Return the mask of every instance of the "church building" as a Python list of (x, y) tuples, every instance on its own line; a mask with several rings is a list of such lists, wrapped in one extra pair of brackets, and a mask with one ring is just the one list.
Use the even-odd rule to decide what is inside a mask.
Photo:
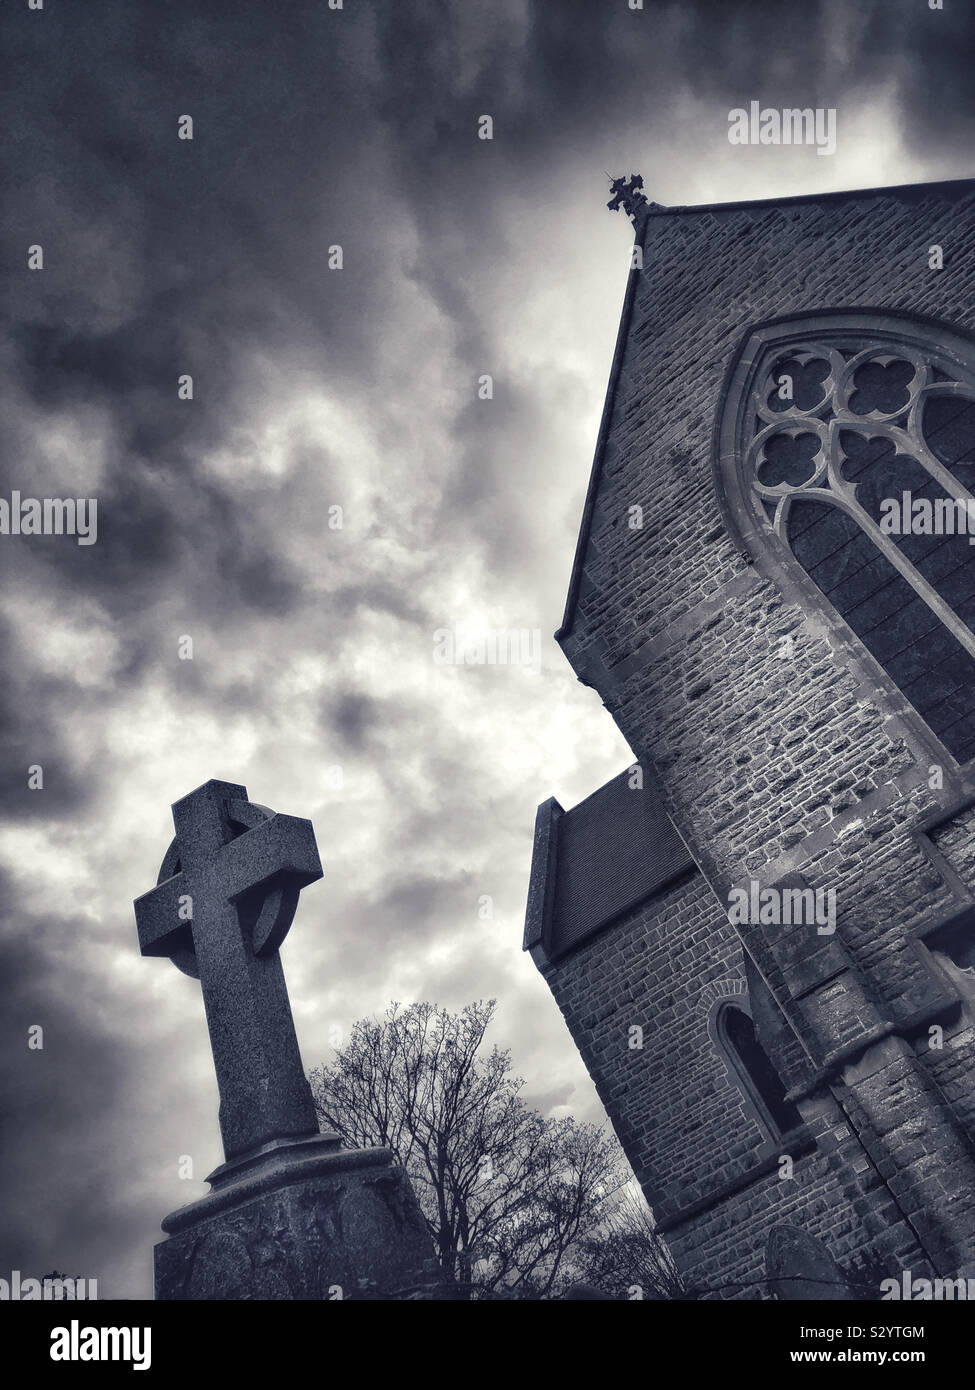
[(783, 1221), (821, 1239), (842, 1266), (926, 1277), (975, 1277), (975, 179), (689, 208), (647, 203), (636, 178), (613, 189), (636, 231), (633, 260), (563, 623), (556, 637), (579, 679), (596, 690), (633, 752), (634, 764), (569, 812), (549, 799), (537, 815), (524, 944), (552, 991), (687, 1285), (724, 1298), (763, 1298), (768, 1232)]

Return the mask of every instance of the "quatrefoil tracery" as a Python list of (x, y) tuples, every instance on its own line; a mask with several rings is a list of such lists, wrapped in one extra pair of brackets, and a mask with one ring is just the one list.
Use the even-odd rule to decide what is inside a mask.
[[(923, 436), (923, 412), (932, 396), (952, 396), (975, 403), (975, 390), (957, 381), (937, 379), (932, 363), (916, 349), (871, 347), (846, 353), (820, 342), (798, 342), (778, 351), (768, 369), (760, 374), (751, 401), (758, 426), (745, 455), (746, 474), (756, 494), (766, 506), (775, 505), (771, 526), (788, 546), (788, 519), (793, 503), (800, 499), (823, 502), (847, 512), (961, 643), (975, 656), (975, 635), (965, 626), (941, 596), (920, 574), (891, 535), (886, 534), (856, 498), (859, 482), (844, 476), (844, 466), (856, 459), (843, 445), (843, 436), (853, 433), (867, 440), (887, 439), (897, 454), (917, 461), (948, 496), (967, 505), (975, 499), (950, 469), (937, 458)], [(778, 460), (767, 452), (775, 440), (811, 439), (805, 473), (800, 480), (767, 481)], [(804, 370), (817, 361), (826, 364), (826, 373), (806, 373), (802, 389), (809, 387), (808, 376), (820, 394), (812, 405), (803, 407), (794, 400), (782, 401), (778, 389), (787, 364), (795, 363)], [(895, 409), (854, 410), (854, 403), (870, 397), (871, 385), (857, 375), (874, 366), (873, 378), (900, 396)], [(799, 457), (804, 451), (797, 446), (792, 452)]]
[[(843, 477), (842, 468), (851, 458), (841, 443), (841, 433), (849, 431), (867, 438), (887, 438), (900, 454), (916, 459), (951, 496), (967, 500), (971, 495), (950, 470), (942, 464), (925, 442), (921, 422), (924, 405), (933, 395), (951, 395), (975, 402), (975, 391), (960, 382), (934, 381), (931, 366), (918, 354), (904, 348), (899, 353), (867, 348), (846, 361), (835, 349), (813, 344), (779, 353), (775, 365), (767, 371), (752, 400), (756, 414), (766, 424), (755, 435), (747, 452), (747, 464), (754, 488), (761, 497), (772, 500), (824, 492), (824, 484), (836, 493), (827, 500), (838, 503), (843, 499), (855, 501), (857, 484)], [(849, 398), (858, 388), (854, 379), (862, 366), (876, 364), (884, 366), (906, 361), (913, 369), (906, 402), (893, 411), (854, 412)], [(797, 483), (785, 481), (772, 485), (762, 480), (761, 469), (767, 463), (766, 446), (781, 435), (794, 439), (812, 435), (818, 440), (811, 475)], [(787, 409), (771, 409), (767, 399), (776, 393), (783, 364), (794, 360), (803, 365), (815, 360), (829, 360), (829, 372), (822, 384), (822, 399), (806, 410), (790, 402)]]

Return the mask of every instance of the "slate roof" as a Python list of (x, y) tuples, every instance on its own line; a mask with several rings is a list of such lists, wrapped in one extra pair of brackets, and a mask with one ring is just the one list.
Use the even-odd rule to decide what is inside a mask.
[(644, 774), (642, 788), (632, 788), (629, 768), (567, 813), (553, 798), (538, 808), (524, 947), (541, 945), (550, 960), (564, 955), (696, 866), (665, 812), (653, 781)]

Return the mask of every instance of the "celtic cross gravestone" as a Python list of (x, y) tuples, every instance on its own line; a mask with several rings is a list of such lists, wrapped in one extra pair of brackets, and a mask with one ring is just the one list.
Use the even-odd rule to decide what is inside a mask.
[(290, 816), (274, 815), (248, 801), (244, 787), (211, 781), (173, 806), (176, 836), (165, 858), (157, 887), (134, 902), (142, 954), (169, 956), (183, 971), (200, 979), (221, 1100), (220, 1123), (227, 1160), (273, 1138), (318, 1134), (318, 1125), (310, 1088), (303, 1071), (278, 949), (292, 922), (300, 889), (323, 876), (311, 823)]
[(391, 1297), (406, 1296), (435, 1279), (430, 1238), (408, 1179), (388, 1149), (346, 1150), (337, 1135), (319, 1133), (315, 1108), (300, 1056), (278, 949), (294, 918), (300, 890), (323, 876), (311, 823), (249, 802), (244, 786), (212, 780), (173, 805), (175, 837), (164, 859), (157, 886), (134, 902), (141, 953), (166, 957), (200, 982), (221, 1100), (219, 1116), (226, 1161), (209, 1175), (211, 1194), (163, 1220), (170, 1238), (155, 1246), (156, 1299), (304, 1299), (352, 1297), (365, 1286)]

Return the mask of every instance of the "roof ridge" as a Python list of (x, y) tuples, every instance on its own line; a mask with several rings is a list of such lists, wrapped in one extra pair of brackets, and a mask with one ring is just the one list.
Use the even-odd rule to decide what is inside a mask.
[(700, 213), (717, 210), (728, 210), (738, 208), (791, 205), (799, 203), (818, 202), (864, 197), (916, 194), (922, 191), (936, 191), (955, 190), (960, 193), (964, 186), (975, 190), (975, 177), (919, 182), (863, 188), (856, 188), (755, 199), (740, 199), (723, 202), (671, 205), (648, 203), (641, 211), (647, 216), (657, 217), (672, 214)]

